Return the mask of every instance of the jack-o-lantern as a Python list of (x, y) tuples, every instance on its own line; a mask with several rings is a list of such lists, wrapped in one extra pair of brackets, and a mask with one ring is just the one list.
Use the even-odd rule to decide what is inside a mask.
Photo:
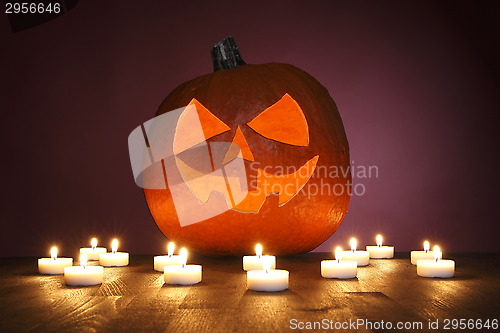
[[(211, 143), (219, 142), (235, 144), (239, 148), (238, 155), (243, 161), (248, 181), (244, 198), (235, 202), (231, 196), (226, 211), (198, 222), (183, 226), (179, 221), (170, 189), (143, 189), (152, 217), (166, 237), (196, 252), (207, 255), (237, 255), (252, 252), (257, 243), (262, 244), (267, 252), (275, 254), (294, 254), (310, 251), (326, 240), (338, 227), (348, 210), (351, 178), (348, 143), (339, 113), (327, 90), (310, 75), (289, 64), (270, 63), (258, 65), (245, 64), (231, 36), (214, 46), (212, 53), (214, 64), (214, 73), (201, 76), (181, 85), (168, 95), (160, 106), (156, 116), (184, 107), (193, 106), (204, 133), (202, 140)], [(186, 110), (178, 121), (172, 147), (177, 156), (197, 143), (190, 135), (190, 115)], [(204, 201), (201, 186), (189, 184), (193, 196), (198, 196), (200, 206)], [(180, 158), (176, 158), (177, 166), (184, 170), (191, 170)], [(186, 172), (181, 170), (184, 180)]]

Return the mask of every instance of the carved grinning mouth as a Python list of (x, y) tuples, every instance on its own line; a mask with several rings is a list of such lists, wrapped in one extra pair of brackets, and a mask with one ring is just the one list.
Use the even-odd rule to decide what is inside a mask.
[(319, 155), (316, 155), (299, 168), (298, 170), (293, 173), (280, 175), (275, 175), (268, 173), (262, 169), (258, 169), (256, 189), (248, 192), (244, 200), (237, 205), (232, 209), (242, 212), (251, 212), (255, 213), (259, 212), (267, 197), (272, 194), (276, 194), (279, 195), (279, 206), (283, 206), (293, 198), (303, 187), (310, 179), (316, 167)]
[[(242, 184), (246, 184), (248, 178), (244, 172), (237, 172), (233, 178), (227, 170), (233, 165), (244, 165), (240, 163), (232, 163), (238, 158), (242, 158), (241, 151), (233, 144), (228, 150), (237, 154), (228, 160), (228, 154), (223, 158), (225, 162), (221, 163), (221, 155), (218, 159), (214, 152), (216, 145), (211, 144), (212, 148), (205, 156), (210, 156), (210, 162), (206, 161), (202, 166), (199, 158), (203, 154), (195, 153), (196, 161), (183, 154), (176, 156), (176, 163), (184, 181), (196, 198), (204, 205), (209, 199), (213, 191), (224, 195), (228, 207), (239, 212), (252, 213), (258, 213), (268, 196), (275, 194), (279, 196), (278, 206), (283, 206), (298, 194), (311, 177), (316, 167), (319, 154), (309, 160), (293, 173), (276, 175), (259, 168), (257, 170), (256, 185), (254, 190), (242, 192)], [(196, 163), (196, 167), (192, 166)]]

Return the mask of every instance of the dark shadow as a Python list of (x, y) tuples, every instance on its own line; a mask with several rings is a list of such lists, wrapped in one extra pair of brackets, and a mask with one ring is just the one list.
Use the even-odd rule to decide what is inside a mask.
[(356, 277), (347, 279), (332, 278), (328, 278), (322, 277), (321, 278), (327, 281), (349, 281), (358, 282), (359, 280), (356, 275)]
[(295, 296), (298, 294), (293, 291), (294, 290), (287, 289), (283, 291), (274, 292), (258, 291), (248, 290), (248, 289), (243, 293), (243, 298), (247, 297), (248, 296), (259, 296), (274, 297), (291, 296)]
[(179, 289), (198, 287), (207, 287), (208, 285), (208, 284), (202, 281), (196, 284), (189, 285), (171, 284), (164, 283), (161, 288), (181, 288)]
[(60, 289), (68, 289), (72, 290), (81, 289), (83, 288), (90, 289), (94, 288), (97, 291), (101, 288), (102, 284), (86, 286), (82, 285), (72, 286), (65, 285), (64, 282), (62, 286)]

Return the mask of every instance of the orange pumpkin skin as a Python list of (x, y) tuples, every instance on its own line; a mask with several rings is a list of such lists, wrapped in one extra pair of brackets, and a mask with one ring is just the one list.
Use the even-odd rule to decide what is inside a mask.
[[(160, 230), (168, 239), (195, 252), (205, 255), (239, 255), (253, 253), (257, 243), (263, 244), (264, 252), (279, 255), (287, 255), (307, 252), (317, 247), (335, 232), (348, 210), (351, 181), (348, 142), (338, 110), (327, 90), (309, 74), (289, 64), (268, 63), (259, 65), (244, 65), (231, 69), (218, 70), (214, 73), (201, 76), (181, 85), (168, 95), (160, 106), (157, 115), (185, 106), (194, 98), (232, 129), (207, 140), (231, 142), (239, 126), (258, 165), (245, 161), (247, 172), (250, 176), (249, 185), (257, 167), (271, 172), (278, 167), (289, 167), (298, 169), (313, 157), (319, 155), (316, 170), (301, 191), (285, 204), (280, 207), (277, 195), (269, 195), (257, 213), (231, 210), (197, 223), (182, 227), (179, 223), (171, 194), (168, 188), (164, 190), (144, 189), (145, 197), (151, 213)], [(264, 110), (282, 98), (285, 94), (289, 94), (301, 106), (309, 128), (309, 142), (307, 146), (300, 147), (268, 139), (252, 130), (247, 124)], [(333, 168), (346, 172), (333, 175)]]

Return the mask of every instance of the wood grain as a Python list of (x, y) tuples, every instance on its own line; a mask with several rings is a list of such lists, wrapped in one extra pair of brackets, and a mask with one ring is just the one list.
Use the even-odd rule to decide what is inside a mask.
[[(102, 285), (83, 288), (65, 286), (63, 276), (44, 276), (37, 274), (36, 258), (0, 258), (0, 332), (26, 332), (30, 331), (75, 332), (125, 331), (144, 332), (247, 332), (290, 331), (290, 319), (307, 322), (327, 320), (337, 322), (362, 319), (395, 323), (401, 321), (422, 322), (425, 332), (429, 320), (460, 319), (499, 319), (498, 302), (500, 295), (500, 254), (456, 254), (448, 257), (456, 260), (456, 276), (451, 279), (427, 279), (416, 276), (416, 267), (410, 264), (407, 253), (398, 253), (395, 260), (372, 260), (369, 266), (358, 269), (358, 278), (349, 280), (323, 279), (320, 275), (320, 261), (331, 257), (329, 253), (309, 253), (309, 254), (277, 258), (277, 267), (290, 270), (290, 290), (277, 293), (252, 292), (246, 289), (246, 276), (241, 267), (241, 258), (213, 258), (191, 255), (190, 262), (203, 265), (203, 281), (195, 286), (164, 286), (162, 274), (153, 270), (153, 255), (131, 256), (130, 266), (121, 268), (105, 268), (105, 281)], [(359, 327), (356, 332), (384, 331)]]

